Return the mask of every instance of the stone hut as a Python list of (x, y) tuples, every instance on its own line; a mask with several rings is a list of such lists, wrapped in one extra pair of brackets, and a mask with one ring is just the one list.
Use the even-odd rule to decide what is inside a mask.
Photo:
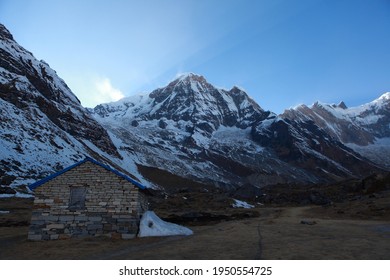
[(66, 239), (81, 236), (104, 236), (121, 239), (127, 239), (135, 237), (139, 229), (139, 222), (142, 215), (148, 208), (146, 188), (131, 178), (110, 167), (90, 158), (87, 158), (29, 186), (29, 188), (35, 192), (35, 196), (30, 226), (28, 236), (28, 240), (45, 240)]

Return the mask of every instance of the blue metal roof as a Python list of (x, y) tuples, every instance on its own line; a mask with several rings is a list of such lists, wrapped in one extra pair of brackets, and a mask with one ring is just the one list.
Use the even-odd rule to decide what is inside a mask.
[(141, 189), (146, 189), (146, 187), (141, 184), (128, 176), (114, 169), (107, 165), (101, 163), (89, 157), (86, 157), (85, 159), (62, 170), (46, 177), (28, 186), (30, 190), (34, 190), (38, 187), (47, 182), (68, 171), (88, 161), (100, 166), (113, 173), (123, 178)]

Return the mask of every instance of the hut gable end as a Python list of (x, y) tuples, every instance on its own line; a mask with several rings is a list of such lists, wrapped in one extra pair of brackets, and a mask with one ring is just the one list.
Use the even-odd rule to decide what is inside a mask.
[(127, 176), (113, 169), (94, 160), (87, 158), (87, 159), (37, 182), (29, 187), (35, 191), (34, 203), (28, 239), (33, 240), (43, 240), (62, 239), (80, 236), (96, 236), (103, 235), (114, 238), (130, 238), (135, 237), (138, 231), (140, 217), (147, 208), (147, 200), (143, 192), (139, 192), (144, 187)]

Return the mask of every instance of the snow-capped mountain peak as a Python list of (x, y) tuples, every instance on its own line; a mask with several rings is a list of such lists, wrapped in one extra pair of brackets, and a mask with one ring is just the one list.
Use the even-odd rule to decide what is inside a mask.
[(340, 103), (336, 105), (337, 108), (346, 109), (348, 108), (344, 101), (341, 101)]
[[(252, 125), (256, 120), (261, 119), (267, 116), (270, 113), (265, 111), (243, 91), (237, 87), (235, 87), (228, 91), (223, 89), (219, 89), (210, 84), (203, 76), (191, 73), (181, 75), (164, 87), (155, 90), (148, 95), (128, 98), (115, 103), (103, 104), (96, 107), (93, 111), (101, 118), (121, 120), (127, 123), (139, 124), (143, 121), (160, 120), (163, 122), (172, 122), (172, 125), (176, 127), (181, 126), (185, 123), (186, 130), (199, 131), (203, 134), (209, 136), (221, 126), (246, 128)], [(130, 101), (139, 98), (138, 102)]]
[[(355, 107), (347, 107), (343, 102), (337, 105), (317, 102), (309, 107), (302, 105), (285, 111), (282, 116), (291, 120), (295, 120), (301, 123), (312, 122), (325, 131), (335, 139), (348, 146), (381, 165), (389, 161), (384, 158), (389, 158), (390, 154), (382, 143), (388, 143), (390, 138), (390, 93), (388, 92), (383, 94), (378, 98), (368, 103)], [(390, 166), (390, 162), (386, 164)]]
[[(182, 74), (166, 85), (149, 93), (128, 97), (116, 102), (100, 105), (88, 110), (82, 107), (77, 98), (46, 62), (36, 60), (33, 55), (15, 42), (12, 36), (4, 26), (0, 26), (0, 186), (16, 186), (40, 178), (79, 160), (86, 155), (98, 158), (137, 176), (144, 185), (156, 185), (180, 188), (185, 187), (192, 181), (202, 182), (202, 186), (232, 189), (246, 186), (243, 191), (259, 192), (258, 187), (280, 183), (315, 182), (334, 180), (355, 176), (363, 176), (377, 170), (375, 166), (356, 152), (362, 147), (368, 147), (390, 137), (389, 121), (390, 117), (390, 94), (386, 93), (376, 100), (359, 107), (347, 108), (344, 103), (336, 104), (317, 103), (310, 107), (302, 105), (278, 115), (265, 111), (239, 87), (228, 89), (217, 88), (208, 82), (205, 77), (192, 73)], [(383, 141), (379, 163), (390, 158), (384, 151), (389, 151), (389, 142)]]
[(390, 92), (387, 92), (385, 93), (378, 98), (380, 100), (386, 100), (386, 101), (390, 100)]
[(199, 80), (206, 81), (204, 77), (201, 75), (192, 72), (189, 72), (185, 73), (181, 73), (176, 76), (174, 80), (175, 81), (195, 80), (201, 81)]
[(198, 75), (193, 73), (185, 73), (179, 75), (165, 87), (162, 89), (164, 89), (161, 93), (162, 96), (165, 96), (170, 93), (175, 93), (177, 88), (179, 92), (183, 88), (184, 89), (184, 93), (188, 94), (207, 93), (213, 86), (207, 82), (207, 81), (202, 75)]

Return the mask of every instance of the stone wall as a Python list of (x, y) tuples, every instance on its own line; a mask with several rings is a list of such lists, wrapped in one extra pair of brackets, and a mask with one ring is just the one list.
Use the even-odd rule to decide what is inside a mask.
[[(28, 239), (33, 240), (46, 240), (65, 239), (78, 236), (105, 236), (126, 239), (135, 237), (138, 231), (140, 217), (147, 209), (148, 205), (146, 196), (135, 186), (125, 179), (98, 165), (88, 161), (58, 176), (35, 189), (35, 197)], [(81, 209), (69, 208), (71, 188), (85, 187), (85, 202)]]

